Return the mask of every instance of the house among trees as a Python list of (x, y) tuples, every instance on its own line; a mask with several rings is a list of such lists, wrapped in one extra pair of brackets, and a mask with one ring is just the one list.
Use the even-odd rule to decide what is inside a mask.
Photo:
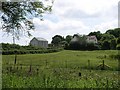
[(89, 36), (76, 34), (72, 37), (74, 38), (70, 41), (69, 48), (69, 49), (78, 50), (94, 50), (99, 49), (98, 45), (97, 44), (97, 40), (96, 36)]
[(30, 45), (34, 46), (39, 47), (47, 48), (48, 46), (48, 41), (46, 39), (39, 37), (35, 37), (30, 41)]
[(73, 37), (73, 40), (72, 38), (71, 42), (75, 42), (84, 43), (84, 42), (88, 43), (92, 43), (96, 44), (97, 43), (97, 39), (96, 36), (87, 36), (85, 35), (81, 36), (77, 34), (76, 33)]
[(97, 43), (97, 39), (96, 36), (87, 36), (87, 42), (90, 43)]

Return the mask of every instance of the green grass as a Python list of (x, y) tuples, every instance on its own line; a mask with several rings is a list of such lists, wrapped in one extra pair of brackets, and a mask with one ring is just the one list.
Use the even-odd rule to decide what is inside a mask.
[[(109, 55), (113, 54), (117, 54), (118, 52), (117, 50), (113, 50), (89, 51), (77, 51), (65, 50), (63, 51), (54, 53), (40, 54), (32, 54), (18, 55), (17, 58), (17, 63), (18, 64), (14, 65), (14, 55), (4, 55), (2, 56), (3, 72), (3, 88), (13, 88), (15, 87), (20, 88), (24, 87), (25, 88), (33, 87), (40, 88), (115, 88), (119, 87), (118, 82), (118, 81), (120, 78), (118, 74), (118, 61), (110, 58)], [(101, 64), (104, 59), (105, 64), (109, 66), (110, 67), (106, 70), (101, 70), (98, 68), (97, 67)], [(30, 72), (29, 73), (30, 65), (32, 65), (32, 71)], [(90, 60), (90, 68), (88, 65), (88, 60)], [(79, 73), (81, 73), (81, 76), (79, 76)], [(11, 71), (9, 70), (11, 66)], [(22, 65), (22, 70), (21, 67), (21, 63)]]

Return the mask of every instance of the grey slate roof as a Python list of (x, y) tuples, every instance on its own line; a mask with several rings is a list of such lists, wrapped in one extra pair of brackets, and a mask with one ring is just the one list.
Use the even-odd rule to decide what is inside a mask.
[(39, 37), (33, 37), (35, 38), (39, 41), (48, 41), (46, 39)]

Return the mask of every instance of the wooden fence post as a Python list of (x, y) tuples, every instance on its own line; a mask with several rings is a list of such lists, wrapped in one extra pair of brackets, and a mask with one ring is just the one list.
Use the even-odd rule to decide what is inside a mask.
[(22, 70), (22, 64), (20, 64), (21, 68)]
[(90, 60), (88, 60), (88, 68), (91, 72), (90, 64)]
[(103, 67), (102, 67), (104, 71), (105, 67), (104, 60), (103, 61)]
[(16, 64), (17, 60), (17, 54), (15, 54), (15, 59), (14, 64)]

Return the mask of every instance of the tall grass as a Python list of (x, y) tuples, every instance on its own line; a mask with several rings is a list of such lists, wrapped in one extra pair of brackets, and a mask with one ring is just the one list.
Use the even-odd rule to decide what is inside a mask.
[[(118, 80), (120, 77), (118, 74), (118, 64), (117, 60), (113, 60), (109, 59), (109, 55), (113, 54), (111, 53), (115, 53), (118, 51), (61, 51), (61, 52), (46, 54), (40, 54), (18, 55), (17, 58), (17, 64), (14, 65), (14, 56), (12, 55), (3, 55), (3, 70), (2, 68), (3, 74), (3, 88), (34, 88), (32, 87), (39, 88), (117, 88), (119, 87)], [(110, 68), (103, 70), (97, 68), (103, 61), (104, 59), (104, 65), (108, 65), (112, 68)]]

